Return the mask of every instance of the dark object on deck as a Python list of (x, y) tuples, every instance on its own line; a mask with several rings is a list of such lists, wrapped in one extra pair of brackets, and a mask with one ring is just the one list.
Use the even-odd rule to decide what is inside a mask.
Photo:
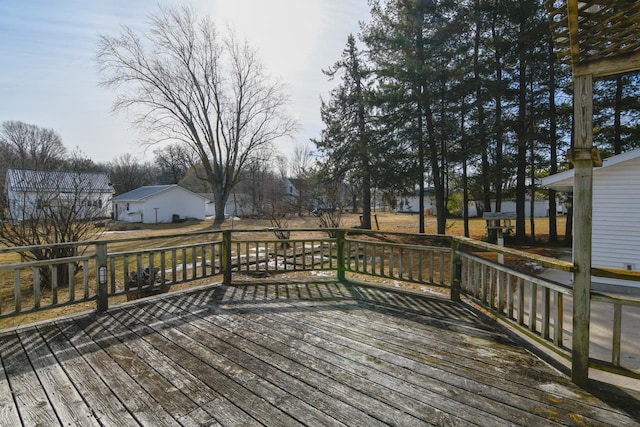
[(127, 288), (130, 292), (127, 293), (127, 300), (129, 301), (168, 292), (169, 286), (161, 283), (160, 272), (159, 268), (154, 267), (152, 272), (150, 271), (150, 267), (146, 266), (140, 273), (142, 274), (138, 275), (138, 270), (130, 271), (128, 277)]

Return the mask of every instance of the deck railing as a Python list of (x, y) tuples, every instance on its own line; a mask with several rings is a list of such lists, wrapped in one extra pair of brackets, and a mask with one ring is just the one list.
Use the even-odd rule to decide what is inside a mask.
[[(94, 303), (98, 310), (107, 310), (111, 299), (126, 296), (143, 296), (167, 291), (177, 285), (196, 280), (219, 277), (222, 282), (232, 284), (236, 276), (260, 276), (279, 273), (322, 271), (334, 271), (339, 281), (373, 277), (380, 282), (403, 283), (418, 290), (433, 286), (443, 288), (456, 300), (465, 295), (523, 334), (568, 360), (571, 356), (572, 289), (568, 285), (547, 280), (522, 268), (526, 262), (571, 273), (574, 264), (464, 238), (355, 230), (297, 229), (288, 230), (263, 229), (214, 231), (179, 235), (106, 240), (65, 244), (76, 249), (77, 256), (43, 261), (20, 261), (20, 255), (34, 247), (7, 248), (0, 251), (10, 262), (0, 266), (0, 319), (68, 305)], [(623, 359), (626, 311), (640, 306), (639, 298), (592, 292), (592, 304), (605, 305), (612, 313), (610, 325), (603, 328), (610, 331), (602, 344), (603, 337), (592, 338), (592, 367), (640, 379), (640, 370), (625, 365)], [(68, 279), (62, 284), (58, 278), (63, 276)], [(67, 275), (59, 275), (60, 270), (67, 270)], [(48, 280), (43, 281), (43, 273), (48, 274)]]

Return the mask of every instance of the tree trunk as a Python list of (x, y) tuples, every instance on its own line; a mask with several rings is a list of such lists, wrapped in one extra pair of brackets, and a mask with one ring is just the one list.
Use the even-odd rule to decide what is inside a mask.
[(216, 229), (220, 229), (225, 219), (225, 207), (228, 197), (224, 198), (224, 192), (219, 189), (214, 194), (215, 213), (214, 217), (213, 228)]
[[(555, 101), (555, 93), (556, 89), (555, 78), (555, 57), (554, 46), (552, 38), (548, 37), (549, 82), (549, 104), (550, 116), (549, 121), (550, 155), (550, 175), (557, 173), (557, 111)], [(550, 189), (548, 194), (549, 200), (549, 242), (557, 242), (558, 238), (557, 227), (557, 215), (556, 194), (555, 190)]]
[(520, 21), (520, 30), (518, 46), (518, 66), (519, 70), (518, 83), (518, 101), (517, 124), (517, 144), (516, 163), (517, 167), (516, 188), (516, 238), (519, 240), (524, 240), (526, 233), (525, 226), (526, 222), (525, 217), (526, 171), (527, 162), (526, 158), (527, 150), (526, 111), (526, 59), (527, 53), (524, 41), (525, 23), (525, 18), (521, 12)]

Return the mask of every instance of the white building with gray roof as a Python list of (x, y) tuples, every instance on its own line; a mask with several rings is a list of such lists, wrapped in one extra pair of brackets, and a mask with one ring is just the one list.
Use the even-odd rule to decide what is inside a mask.
[(5, 187), (7, 198), (7, 204), (5, 214), (6, 219), (17, 221), (36, 219), (45, 219), (50, 212), (63, 209), (72, 210), (72, 218), (107, 218), (112, 216), (112, 199), (115, 191), (106, 173), (92, 172), (45, 171), (21, 169), (7, 169)]
[(156, 223), (168, 223), (186, 219), (196, 219), (201, 220), (205, 219), (205, 209), (208, 199), (183, 187), (175, 185), (164, 185), (144, 186), (117, 196), (113, 198), (114, 208), (114, 219), (127, 222), (139, 222), (151, 224)]

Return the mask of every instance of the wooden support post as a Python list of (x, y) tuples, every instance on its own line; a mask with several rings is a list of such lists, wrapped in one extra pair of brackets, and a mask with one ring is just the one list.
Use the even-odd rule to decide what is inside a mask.
[(106, 243), (97, 243), (95, 248), (96, 254), (96, 270), (97, 292), (97, 311), (106, 311), (108, 308), (108, 289), (107, 285), (108, 283), (107, 276), (107, 247)]
[(571, 378), (574, 383), (585, 388), (588, 382), (589, 360), (589, 336), (592, 247), (592, 192), (593, 168), (592, 153), (593, 131), (592, 119), (593, 115), (593, 81), (592, 74), (574, 77), (574, 107), (575, 135), (573, 155), (574, 173), (574, 226), (573, 239), (574, 276), (573, 295), (573, 333)]

